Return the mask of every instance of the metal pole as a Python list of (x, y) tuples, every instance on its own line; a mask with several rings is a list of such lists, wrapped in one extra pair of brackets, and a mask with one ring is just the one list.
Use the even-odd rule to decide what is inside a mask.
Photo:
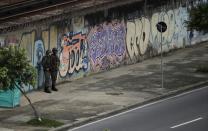
[[(163, 28), (161, 23), (160, 27), (161, 39), (161, 86), (163, 90), (164, 86), (164, 82), (163, 69), (163, 53), (162, 55), (163, 51), (162, 42), (162, 38)], [(160, 2), (161, 6), (161, 13), (163, 11), (162, 2), (161, 0), (160, 0), (161, 4)], [(161, 20), (162, 20), (162, 16), (160, 15), (161, 16)]]
[(163, 89), (164, 87), (164, 83), (163, 70), (163, 56), (162, 52), (163, 54), (162, 41), (162, 25), (160, 25), (161, 29), (161, 33), (160, 31), (161, 35), (161, 85)]

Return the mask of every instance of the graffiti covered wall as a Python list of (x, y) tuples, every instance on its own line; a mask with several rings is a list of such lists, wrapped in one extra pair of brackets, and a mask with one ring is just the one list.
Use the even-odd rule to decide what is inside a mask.
[[(74, 79), (79, 78), (85, 76), (88, 72), (90, 68), (88, 56), (87, 52), (88, 50), (88, 45), (86, 41), (86, 33), (87, 31), (84, 26), (84, 17), (77, 17), (72, 19), (72, 24), (69, 28), (64, 27), (61, 32), (60, 30), (59, 37), (58, 47), (60, 54), (60, 66), (59, 70), (60, 78), (63, 79)], [(70, 32), (70, 27), (72, 28)]]
[[(165, 11), (153, 10), (147, 15), (140, 14), (139, 16), (128, 18), (128, 16), (132, 16), (138, 13), (132, 12), (118, 19), (105, 20), (103, 15), (103, 20), (91, 25), (88, 19), (84, 16), (75, 17), (71, 19), (65, 19), (54, 23), (50, 25), (44, 25), (40, 24), (39, 26), (25, 28), (17, 31), (4, 34), (0, 34), (0, 46), (17, 45), (26, 49), (28, 58), (37, 70), (38, 76), (37, 80), (38, 84), (35, 88), (42, 87), (44, 84), (44, 74), (41, 62), (43, 55), (44, 57), (46, 49), (51, 49), (55, 47), (58, 49), (58, 56), (60, 59), (60, 64), (58, 77), (58, 81), (74, 80), (75, 79), (87, 76), (89, 74), (104, 71), (129, 63), (134, 63), (147, 58), (157, 55), (161, 53), (161, 44), (162, 42), (163, 52), (167, 52), (171, 50), (186, 47), (208, 39), (208, 36), (195, 31), (187, 31), (185, 24), (185, 21), (189, 19), (188, 12), (190, 8), (188, 3), (187, 7), (183, 6), (174, 7), (173, 9), (167, 8)], [(167, 26), (167, 30), (162, 34), (156, 29), (156, 24), (161, 21), (165, 22)], [(32, 87), (28, 87), (27, 90), (35, 89)], [(198, 3), (192, 3), (194, 6)]]
[(126, 50), (125, 39), (126, 33), (124, 21), (121, 21), (115, 20), (109, 23), (105, 22), (95, 26), (91, 29), (88, 35), (87, 40), (89, 47), (89, 55), (91, 67), (92, 72), (98, 72), (102, 70), (107, 70), (113, 67), (115, 67), (123, 63), (126, 54)]
[[(185, 27), (185, 21), (188, 20), (188, 13), (186, 9), (181, 7), (180, 8), (172, 10), (170, 10), (166, 12), (157, 12), (152, 15), (153, 16), (147, 17), (143, 17), (127, 21), (127, 34), (126, 39), (127, 49), (129, 56), (132, 61), (136, 60), (141, 56), (148, 52), (147, 48), (151, 48), (155, 55), (161, 52), (161, 48), (160, 47), (162, 42), (163, 50), (165, 52), (167, 52), (172, 49), (186, 47), (184, 46), (189, 44), (187, 38), (187, 33), (188, 33)], [(158, 22), (162, 22), (161, 21), (165, 22), (167, 26), (167, 30), (163, 33), (162, 34), (162, 39), (161, 37), (161, 33), (157, 30), (156, 26)]]

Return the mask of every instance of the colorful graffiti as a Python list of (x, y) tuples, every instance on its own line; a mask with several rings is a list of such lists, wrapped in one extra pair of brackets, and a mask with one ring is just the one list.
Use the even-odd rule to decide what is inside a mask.
[[(154, 13), (151, 18), (152, 19), (145, 18), (143, 17), (139, 19), (135, 19), (127, 22), (127, 35), (126, 40), (128, 53), (131, 59), (133, 60), (138, 59), (139, 56), (144, 55), (147, 50), (147, 48), (151, 46), (153, 50), (159, 53), (161, 52), (160, 47), (160, 45), (162, 41), (163, 50), (166, 52), (170, 50), (170, 49), (179, 48), (185, 46), (187, 39), (187, 31), (185, 26), (185, 22), (188, 18), (188, 16), (187, 9), (185, 8), (180, 7), (179, 9), (171, 10), (170, 10), (166, 12)], [(166, 32), (162, 33), (162, 40), (161, 37), (161, 33), (157, 30), (156, 25), (156, 24), (161, 21), (162, 21), (166, 23), (167, 24), (167, 28)]]
[[(43, 85), (44, 79), (42, 68), (40, 62), (44, 54), (46, 49), (50, 49), (54, 47), (57, 47), (59, 51), (59, 56), (61, 63), (59, 72), (60, 80), (64, 80), (68, 79), (73, 80), (82, 77), (90, 72), (97, 72), (110, 69), (129, 62), (134, 63), (144, 58), (161, 53), (161, 44), (162, 42), (163, 51), (167, 52), (172, 49), (184, 47), (188, 45), (197, 43), (207, 39), (208, 37), (200, 33), (196, 31), (187, 31), (184, 21), (188, 19), (188, 10), (194, 6), (196, 6), (201, 3), (196, 1), (191, 3), (187, 2), (187, 7), (179, 7), (176, 9), (168, 10), (161, 12), (155, 12), (155, 10), (150, 11), (149, 13), (154, 12), (151, 16), (144, 16), (139, 9), (135, 12), (128, 14), (124, 18), (129, 18), (127, 22), (123, 20), (118, 20), (116, 19), (100, 23), (93, 22), (93, 26), (90, 26), (90, 19), (88, 22), (86, 17), (80, 16), (57, 22), (53, 25), (47, 26), (42, 25), (32, 28), (25, 28), (25, 29), (0, 35), (0, 46), (12, 45), (16, 44), (26, 49), (28, 58), (37, 69), (38, 75), (38, 83), (37, 87), (41, 87)], [(157, 31), (156, 24), (161, 21), (165, 22), (167, 25), (167, 30), (162, 35), (162, 40), (161, 37), (161, 33)], [(202, 1), (207, 3), (208, 0), (202, 0)], [(139, 19), (138, 16), (143, 16)], [(65, 34), (66, 32), (70, 33)]]
[(105, 70), (115, 66), (117, 66), (122, 62), (123, 62), (126, 52), (125, 38), (126, 34), (125, 26), (124, 21), (122, 21), (120, 22), (115, 20), (110, 23), (108, 23), (104, 22), (104, 23), (99, 25), (92, 28), (88, 35), (87, 40), (89, 47), (89, 56), (91, 64), (91, 67), (92, 71), (96, 72), (101, 70)]
[(88, 67), (88, 60), (87, 51), (86, 36), (87, 35), (83, 34), (81, 32), (77, 34), (69, 33), (64, 35), (62, 41), (61, 45), (62, 49), (61, 53), (60, 54), (60, 62), (61, 62), (59, 70), (60, 74), (61, 77), (65, 77), (67, 74), (72, 75), (75, 71), (78, 72), (82, 69), (82, 70), (87, 71)]
[(45, 50), (44, 45), (42, 40), (39, 40), (35, 41), (35, 42), (33, 60), (33, 66), (36, 67), (38, 75), (38, 83), (37, 87), (42, 87), (44, 83), (44, 75), (43, 68), (41, 64), (42, 59), (45, 54)]

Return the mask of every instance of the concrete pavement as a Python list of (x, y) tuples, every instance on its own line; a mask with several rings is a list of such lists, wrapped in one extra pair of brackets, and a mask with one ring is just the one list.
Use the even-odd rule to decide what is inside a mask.
[[(71, 126), (113, 114), (122, 110), (131, 107), (137, 106), (156, 99), (173, 94), (178, 91), (196, 87), (200, 85), (208, 83), (208, 74), (196, 72), (196, 67), (200, 65), (207, 65), (208, 61), (208, 43), (204, 43), (188, 48), (182, 49), (168, 53), (164, 59), (164, 76), (165, 78), (164, 89), (161, 88), (160, 57), (155, 57), (136, 64), (124, 66), (105, 72), (93, 75), (71, 82), (65, 83), (58, 85), (59, 91), (51, 94), (47, 94), (42, 91), (35, 91), (28, 94), (31, 99), (43, 117), (64, 122), (67, 126)], [(0, 108), (0, 128), (14, 129), (16, 131), (34, 131), (49, 130), (49, 128), (38, 127), (34, 127), (26, 125), (25, 122), (33, 117), (33, 113), (26, 100), (24, 97), (22, 97), (21, 106), (13, 109), (6, 109)]]

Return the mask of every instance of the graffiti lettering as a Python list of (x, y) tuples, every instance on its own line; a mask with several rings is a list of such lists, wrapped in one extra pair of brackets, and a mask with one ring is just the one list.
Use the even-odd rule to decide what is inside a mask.
[(87, 47), (86, 42), (86, 38), (85, 34), (84, 34), (79, 33), (72, 36), (68, 35), (64, 35), (64, 37), (62, 41), (62, 50), (60, 56), (61, 65), (60, 66), (60, 75), (61, 77), (65, 77), (67, 75), (67, 71), (69, 74), (73, 74), (74, 71), (79, 71), (80, 69), (87, 70), (88, 66), (88, 62), (86, 53)]
[(150, 32), (150, 24), (149, 20), (143, 17), (140, 19), (136, 19), (136, 20), (131, 22), (127, 22), (127, 35), (126, 37), (127, 47), (129, 54), (130, 58), (134, 59), (134, 58), (139, 56), (139, 52), (140, 54), (144, 54), (146, 51), (149, 40)]
[[(160, 53), (160, 45), (162, 42), (163, 50), (166, 52), (171, 49), (184, 47), (187, 40), (187, 33), (185, 25), (185, 21), (186, 19), (187, 21), (188, 17), (187, 9), (185, 8), (180, 7), (179, 9), (174, 10), (170, 10), (166, 12), (154, 13), (149, 21), (148, 19), (143, 17), (139, 19), (135, 19), (127, 22), (127, 33), (126, 40), (128, 53), (132, 61), (133, 60), (138, 59), (139, 56), (145, 54), (149, 46), (153, 48), (158, 53)], [(161, 21), (166, 22), (167, 26), (167, 30), (163, 33), (162, 34), (162, 40), (161, 37), (161, 33), (157, 30), (156, 25), (156, 24)]]

